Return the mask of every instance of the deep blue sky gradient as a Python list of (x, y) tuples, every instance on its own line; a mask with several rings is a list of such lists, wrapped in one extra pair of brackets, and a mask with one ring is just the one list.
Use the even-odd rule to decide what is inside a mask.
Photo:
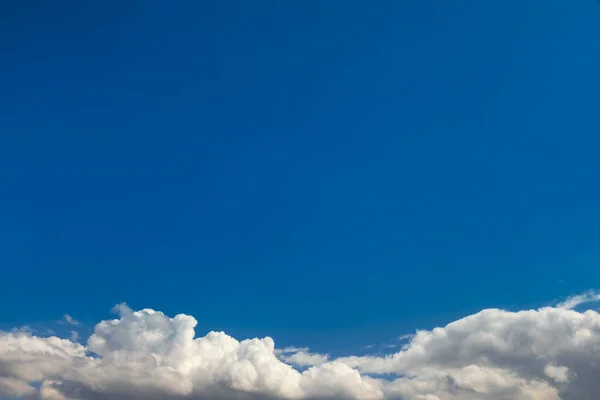
[(592, 0), (480, 0), (332, 1), (162, 1), (94, 2), (5, 1), (0, 6), (0, 264), (2, 273), (0, 322), (8, 326), (56, 319), (66, 312), (91, 324), (108, 316), (108, 309), (118, 302), (197, 316), (200, 332), (220, 328), (238, 337), (272, 335), (281, 344), (309, 345), (318, 350), (364, 345), (451, 320), (486, 307), (534, 308), (548, 301), (600, 285), (600, 156), (600, 7)]

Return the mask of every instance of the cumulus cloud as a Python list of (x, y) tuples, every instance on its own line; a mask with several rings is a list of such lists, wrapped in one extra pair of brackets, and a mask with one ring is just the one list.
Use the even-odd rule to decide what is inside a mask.
[[(590, 310), (582, 313), (559, 307), (548, 307), (537, 310), (514, 312), (495, 309), (485, 310), (454, 322), (442, 328), (418, 332), (408, 345), (397, 353), (384, 357), (350, 357), (338, 360), (365, 373), (388, 374), (401, 376), (387, 387), (416, 395), (434, 395), (441, 399), (557, 399), (570, 400), (592, 398), (600, 389), (596, 377), (600, 360), (600, 314)], [(573, 376), (571, 384), (567, 384), (568, 374)]]
[(120, 319), (99, 322), (84, 346), (67, 339), (38, 337), (26, 332), (0, 333), (0, 376), (6, 380), (0, 387), (0, 395), (8, 396), (19, 391), (24, 394), (30, 383), (42, 382), (38, 395), (45, 399), (98, 399), (233, 398), (284, 398), (288, 399), (341, 397), (346, 398), (379, 398), (383, 395), (378, 385), (346, 365), (333, 362), (309, 368), (303, 373), (277, 358), (274, 341), (270, 337), (250, 339), (239, 341), (222, 332), (211, 332), (201, 337), (195, 337), (196, 320), (190, 316), (181, 314), (171, 318), (160, 312), (148, 309), (133, 311), (124, 304), (117, 307)]
[(10, 398), (18, 398), (29, 397), (35, 395), (36, 389), (32, 387), (22, 380), (8, 377), (0, 377), (0, 395), (6, 396)]
[(270, 337), (238, 340), (222, 332), (213, 332), (197, 337), (195, 330), (197, 322), (193, 317), (181, 314), (174, 317), (149, 309), (134, 311), (124, 304), (117, 307), (120, 318), (99, 322), (85, 345), (55, 337), (38, 337), (27, 331), (0, 332), (0, 397), (50, 400), (167, 399), (385, 399), (412, 400), (593, 400), (600, 391), (598, 380), (600, 361), (600, 315), (595, 311), (578, 312), (564, 305), (514, 312), (496, 309), (485, 310), (431, 330), (419, 331), (398, 351), (384, 356), (345, 357), (331, 360), (328, 355), (312, 353), (306, 348), (277, 348)]

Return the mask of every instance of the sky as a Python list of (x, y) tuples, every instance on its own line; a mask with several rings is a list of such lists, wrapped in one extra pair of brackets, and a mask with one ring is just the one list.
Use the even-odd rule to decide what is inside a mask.
[[(410, 400), (472, 399), (435, 391), (422, 393), (370, 381), (372, 374), (404, 374), (416, 362), (399, 348), (405, 341), (415, 348), (427, 339), (408, 336), (472, 316), (483, 325), (491, 309), (510, 322), (527, 310), (542, 319), (555, 312), (570, 323), (586, 316), (585, 310), (559, 306), (564, 300), (599, 287), (600, 191), (595, 183), (600, 173), (598, 100), (600, 80), (600, 5), (593, 0), (509, 0), (500, 2), (424, 0), (363, 2), (355, 1), (161, 1), (5, 1), (0, 4), (0, 238), (0, 341), (29, 340), (67, 355), (70, 370), (90, 352), (107, 359), (118, 349), (145, 355), (158, 351), (153, 346), (126, 347), (157, 318), (169, 347), (173, 332), (190, 332), (190, 318), (197, 320), (196, 336), (222, 331), (239, 340), (255, 338), (274, 338), (257, 345), (279, 363), (303, 368), (319, 364), (310, 383), (284, 375), (303, 389), (259, 389), (279, 397), (321, 396), (320, 376), (337, 376), (342, 367), (367, 379), (356, 398), (399, 397)], [(49, 400), (71, 395), (66, 381), (92, 389), (77, 394), (95, 400), (104, 387), (93, 379), (42, 370), (26, 377), (4, 376), (0, 367), (0, 388), (30, 383)], [(549, 387), (563, 379), (574, 355), (550, 360), (539, 372)], [(406, 360), (384, 367), (370, 358), (389, 353)], [(545, 393), (541, 400), (554, 400), (552, 388), (521, 388), (522, 393)], [(165, 349), (158, 352), (179, 366), (188, 364)], [(47, 337), (55, 334), (67, 340), (68, 351), (56, 344)], [(254, 393), (255, 386), (233, 386), (235, 390)], [(114, 317), (121, 328), (102, 328)], [(192, 392), (205, 388), (192, 378)]]

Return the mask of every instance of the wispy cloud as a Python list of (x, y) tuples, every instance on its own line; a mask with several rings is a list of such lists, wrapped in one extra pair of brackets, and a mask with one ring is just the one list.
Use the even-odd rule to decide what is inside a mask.
[(415, 336), (415, 334), (406, 334), (399, 336), (397, 339), (400, 341), (408, 341), (412, 340)]
[(275, 349), (275, 353), (281, 360), (294, 365), (303, 367), (321, 365), (327, 362), (330, 356), (326, 354), (314, 353), (310, 353), (308, 348), (294, 347), (287, 347), (280, 349)]
[(581, 305), (589, 303), (596, 302), (600, 301), (600, 294), (596, 291), (589, 291), (582, 294), (570, 297), (556, 306), (559, 308), (569, 310), (573, 309)]
[(63, 318), (64, 322), (73, 326), (79, 326), (80, 324), (81, 323), (68, 314), (64, 314)]

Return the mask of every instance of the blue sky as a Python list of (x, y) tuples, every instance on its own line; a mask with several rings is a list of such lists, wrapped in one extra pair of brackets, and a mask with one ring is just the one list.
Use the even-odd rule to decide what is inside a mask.
[(7, 327), (60, 319), (65, 312), (90, 325), (108, 316), (111, 306), (124, 301), (136, 309), (147, 307), (197, 316), (200, 331), (224, 330), (240, 337), (271, 335), (284, 345), (306, 345), (319, 351), (342, 352), (447, 322), (487, 307), (532, 308), (599, 285), (600, 193), (596, 183), (599, 175), (600, 9), (593, 0), (512, 0), (499, 2), (426, 0), (349, 2), (147, 1), (124, 2), (7, 2), (0, 6), (0, 188), (0, 261), (2, 280), (0, 322)]

